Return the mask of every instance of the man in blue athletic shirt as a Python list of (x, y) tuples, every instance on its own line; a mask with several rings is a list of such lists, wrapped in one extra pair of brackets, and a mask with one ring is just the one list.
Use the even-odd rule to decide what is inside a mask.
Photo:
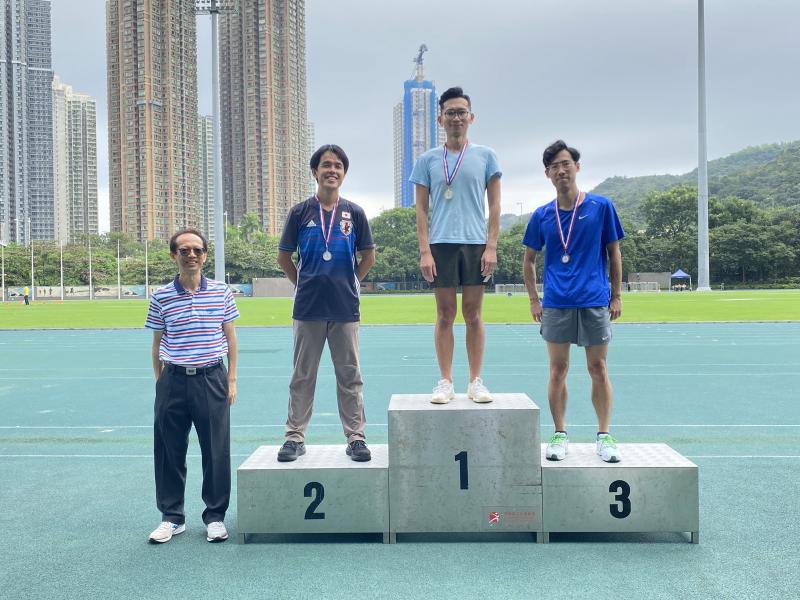
[[(454, 346), (453, 325), (457, 308), (457, 287), (462, 288), (462, 313), (466, 326), (466, 345), (469, 368), (467, 396), (475, 402), (490, 402), (494, 399), (480, 377), (485, 343), (485, 333), (481, 315), (484, 286), (496, 268), (500, 209), (500, 170), (495, 152), (490, 148), (471, 143), (467, 140), (467, 131), (475, 116), (471, 111), (471, 100), (459, 86), (444, 91), (439, 100), (440, 112), (438, 122), (446, 131), (446, 144), (421, 154), (414, 167), (409, 180), (415, 184), (416, 218), (422, 275), (434, 289), (437, 308), (435, 331), (435, 348), (440, 371), (440, 379), (432, 391), (431, 402), (441, 404), (449, 402), (454, 396), (452, 369)], [(488, 200), (489, 214), (487, 227), (484, 198)]]
[[(339, 196), (339, 190), (349, 166), (349, 161), (344, 151), (338, 145), (324, 145), (311, 156), (310, 167), (318, 185), (316, 194), (291, 209), (279, 244), (278, 264), (296, 288), (293, 312), (294, 326), (294, 370), (291, 382), (285, 441), (278, 454), (278, 461), (293, 461), (305, 453), (304, 434), (311, 417), (319, 363), (324, 346), (327, 341), (336, 376), (339, 413), (347, 443), (346, 453), (355, 461), (368, 461), (372, 458), (364, 437), (365, 419), (358, 348), (360, 283), (375, 262), (375, 248), (367, 218), (362, 208)], [(296, 265), (291, 257), (296, 250), (300, 256)]]
[[(565, 424), (570, 345), (575, 344), (585, 347), (587, 366), (592, 382), (591, 397), (598, 419), (597, 453), (605, 462), (618, 462), (622, 458), (613, 437), (608, 433), (612, 407), (612, 390), (607, 371), (607, 350), (612, 336), (611, 321), (619, 317), (622, 311), (621, 294), (622, 262), (619, 243), (624, 233), (614, 206), (607, 198), (579, 191), (576, 180), (580, 167), (580, 153), (559, 139), (543, 152), (545, 173), (557, 191), (557, 198), (535, 210), (530, 219), (523, 241), (526, 247), (523, 262), (523, 274), (530, 300), (530, 309), (534, 321), (541, 323), (540, 333), (546, 342), (549, 358), (548, 401), (556, 430), (546, 449), (546, 459), (563, 460), (568, 452), (568, 439)], [(535, 257), (544, 247), (544, 300), (539, 299), (536, 287)]]

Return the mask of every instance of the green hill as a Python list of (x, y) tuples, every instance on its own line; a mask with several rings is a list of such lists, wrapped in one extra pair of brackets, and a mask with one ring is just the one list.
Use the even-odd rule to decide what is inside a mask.
[[(753, 201), (764, 206), (800, 206), (800, 141), (750, 147), (736, 153), (709, 162), (709, 194), (718, 197), (732, 196)], [(697, 186), (697, 169), (682, 175), (656, 175), (637, 177), (610, 177), (590, 191), (611, 198), (621, 213), (636, 221), (641, 219), (638, 209), (641, 202), (649, 192), (666, 190), (679, 185)]]

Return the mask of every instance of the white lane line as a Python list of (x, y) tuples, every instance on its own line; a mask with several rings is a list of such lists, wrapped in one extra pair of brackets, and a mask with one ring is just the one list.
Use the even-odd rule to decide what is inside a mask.
[[(800, 428), (800, 424), (614, 424), (613, 428), (752, 428)], [(0, 426), (0, 430), (31, 430), (35, 429), (54, 430), (86, 430), (121, 429), (151, 429), (154, 425), (87, 425), (65, 426), (30, 425), (13, 425), (11, 426)], [(286, 424), (253, 424), (249, 425), (231, 425), (231, 429), (270, 428), (284, 428)], [(597, 424), (572, 424), (568, 423), (566, 427), (577, 428), (596, 428)], [(320, 423), (311, 425), (312, 429), (318, 427), (340, 427), (340, 423)], [(388, 423), (368, 423), (366, 427), (388, 427)]]
[(686, 458), (695, 459), (800, 459), (800, 455), (687, 455)]
[[(39, 454), (0, 454), (0, 459), (15, 458), (88, 458), (113, 459), (117, 458), (122, 459), (153, 459), (153, 454)], [(686, 455), (685, 457), (689, 459), (800, 459), (800, 455)], [(231, 458), (247, 458), (251, 454), (231, 454)], [(200, 454), (188, 454), (187, 458), (197, 459), (202, 458)]]
[[(0, 430), (94, 430), (109, 431), (117, 429), (152, 429), (154, 425), (146, 425), (92, 426), (88, 425), (72, 426), (39, 426), (35, 425), (29, 426), (27, 425), (23, 426), (19, 425), (17, 426), (0, 426)], [(231, 425), (231, 429), (270, 428), (285, 428), (285, 424), (258, 424), (254, 425)], [(320, 423), (311, 425), (311, 429), (323, 427), (341, 427), (341, 423)], [(367, 423), (366, 428), (377, 427), (388, 427), (388, 423)]]

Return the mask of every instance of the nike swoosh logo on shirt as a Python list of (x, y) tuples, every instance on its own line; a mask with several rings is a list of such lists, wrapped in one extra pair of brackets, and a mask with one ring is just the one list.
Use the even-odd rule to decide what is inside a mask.
[(581, 220), (587, 217), (589, 215), (581, 215), (583, 216), (579, 216), (578, 219)]

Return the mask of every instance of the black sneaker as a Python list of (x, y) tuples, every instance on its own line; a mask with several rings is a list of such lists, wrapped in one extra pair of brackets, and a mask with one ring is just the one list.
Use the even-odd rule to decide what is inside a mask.
[(371, 454), (364, 440), (356, 440), (347, 444), (346, 453), (353, 461), (362, 462), (366, 462), (371, 460)]
[(281, 462), (288, 462), (296, 460), (300, 456), (304, 455), (306, 452), (304, 443), (290, 440), (285, 442), (278, 452), (277, 459)]

